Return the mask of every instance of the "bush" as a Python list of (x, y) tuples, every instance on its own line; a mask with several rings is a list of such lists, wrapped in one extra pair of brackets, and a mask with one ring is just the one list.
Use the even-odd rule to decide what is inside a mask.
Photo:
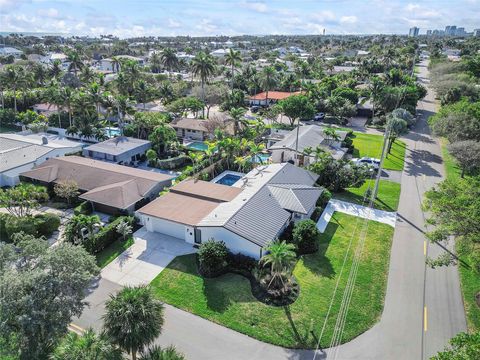
[(31, 216), (20, 217), (12, 216), (10, 215), (7, 219), (5, 225), (5, 229), (8, 239), (11, 239), (15, 233), (23, 232), (29, 235), (33, 235), (33, 236), (37, 237), (38, 233), (37, 228), (35, 222)]
[(182, 166), (189, 161), (190, 161), (190, 158), (184, 154), (182, 154), (176, 157), (165, 159), (158, 159), (156, 162), (156, 167), (161, 168), (159, 169), (172, 170), (178, 168)]
[(4, 213), (0, 213), (0, 241), (5, 241), (5, 242), (9, 240), (8, 237), (6, 230), (6, 223), (9, 217), (12, 215)]
[(93, 209), (93, 208), (90, 202), (86, 201), (84, 201), (76, 207), (74, 209), (74, 215), (89, 215), (92, 213)]
[(117, 229), (118, 224), (124, 221), (126, 221), (129, 225), (133, 225), (134, 221), (134, 218), (130, 216), (122, 216), (117, 218), (113, 221), (100, 229), (100, 230), (94, 237), (89, 245), (88, 251), (93, 254), (97, 253), (107, 247), (115, 241), (121, 236), (118, 232)]
[(330, 191), (326, 189), (321, 193), (321, 194), (316, 203), (316, 206), (324, 208), (330, 200), (332, 197), (332, 195)]
[(285, 240), (288, 243), (292, 243), (293, 241), (293, 230), (295, 223), (292, 221), (291, 221), (279, 237), (281, 240)]
[(315, 222), (309, 219), (305, 219), (307, 220), (302, 220), (296, 223), (293, 230), (293, 241), (297, 247), (298, 254), (307, 254), (316, 252), (318, 249), (318, 239), (320, 234)]
[(201, 244), (198, 252), (199, 270), (201, 274), (207, 277), (214, 277), (220, 275), (225, 269), (227, 265), (228, 253), (227, 247), (223, 241), (216, 241), (213, 239), (211, 239), (206, 242)]
[(59, 228), (60, 224), (60, 219), (56, 214), (45, 213), (34, 216), (34, 222), (38, 235), (42, 235), (48, 238)]
[(231, 253), (228, 253), (228, 263), (231, 270), (241, 272), (243, 273), (246, 272), (250, 274), (257, 265), (258, 262), (253, 258), (249, 256), (239, 253), (235, 254)]

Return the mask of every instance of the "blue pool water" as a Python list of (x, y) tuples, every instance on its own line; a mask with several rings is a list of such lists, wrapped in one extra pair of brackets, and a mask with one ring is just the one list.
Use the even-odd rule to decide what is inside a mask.
[(120, 129), (113, 127), (107, 127), (103, 130), (105, 130), (105, 134), (110, 138), (121, 135), (121, 133)]
[(241, 179), (241, 176), (232, 174), (225, 174), (224, 176), (216, 181), (216, 183), (225, 185), (230, 186), (231, 186), (240, 179)]
[(269, 154), (265, 154), (261, 153), (263, 154), (258, 154), (253, 157), (250, 161), (254, 163), (256, 163), (267, 164), (269, 161), (271, 155)]
[(185, 146), (188, 148), (201, 151), (205, 151), (208, 149), (208, 145), (203, 142), (193, 142)]

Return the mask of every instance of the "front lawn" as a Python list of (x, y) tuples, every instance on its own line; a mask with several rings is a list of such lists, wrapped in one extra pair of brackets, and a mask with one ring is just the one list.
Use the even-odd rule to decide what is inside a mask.
[(96, 258), (97, 264), (100, 268), (103, 268), (111, 262), (132, 245), (133, 245), (134, 241), (133, 237), (131, 236), (124, 240), (120, 238), (104, 249), (96, 254)]
[[(341, 213), (335, 213), (324, 234), (321, 235), (320, 250), (314, 254), (303, 256), (298, 262), (294, 270), (294, 274), (300, 286), (300, 294), (295, 303), (286, 307), (273, 307), (260, 302), (252, 295), (249, 281), (245, 277), (229, 273), (213, 279), (205, 279), (198, 274), (194, 254), (177, 257), (152, 281), (151, 285), (157, 297), (165, 302), (260, 340), (285, 347), (300, 348), (314, 348), (325, 318), (348, 244), (357, 223), (357, 236), (354, 240), (355, 245), (364, 220)], [(342, 342), (347, 342), (368, 329), (378, 321), (382, 311), (388, 271), (388, 267), (393, 227), (369, 220), (367, 238), (349, 311), (346, 321)], [(329, 320), (321, 343), (323, 347), (328, 346), (333, 330), (351, 264), (352, 252), (343, 273)]]
[[(401, 186), (400, 184), (385, 180), (380, 180), (377, 198), (374, 204), (374, 208), (387, 211), (396, 211), (398, 208)], [(364, 203), (363, 199), (368, 187), (373, 191), (375, 180), (367, 180), (360, 188), (348, 188), (342, 192), (333, 194), (333, 198), (366, 206), (368, 202)]]
[[(354, 146), (353, 157), (357, 158), (368, 157), (380, 158), (383, 144), (383, 136), (379, 135), (367, 134), (356, 132), (354, 132), (353, 145)], [(396, 140), (393, 145), (390, 153), (386, 156), (383, 167), (388, 170), (396, 170), (400, 171), (403, 170), (406, 144), (400, 140)]]

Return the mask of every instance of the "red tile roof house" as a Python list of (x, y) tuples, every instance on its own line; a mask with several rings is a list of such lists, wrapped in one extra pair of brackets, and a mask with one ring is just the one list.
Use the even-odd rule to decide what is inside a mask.
[(65, 156), (67, 157), (52, 158), (31, 170), (21, 173), (21, 179), (53, 187), (55, 183), (67, 180), (72, 180), (76, 182), (81, 193), (78, 198), (91, 202), (95, 210), (111, 214), (130, 214), (158, 196), (159, 192), (172, 184), (173, 176), (85, 158), (76, 156)]
[(298, 95), (302, 93), (301, 91), (294, 92), (270, 91), (268, 91), (268, 97), (266, 92), (262, 92), (257, 94), (253, 96), (248, 99), (250, 106), (254, 105), (261, 106), (267, 106), (294, 95)]

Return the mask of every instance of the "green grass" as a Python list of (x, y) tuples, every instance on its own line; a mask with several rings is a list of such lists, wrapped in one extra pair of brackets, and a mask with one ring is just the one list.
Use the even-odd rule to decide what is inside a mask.
[[(398, 208), (401, 186), (400, 184), (385, 180), (380, 180), (379, 188), (377, 198), (375, 201), (374, 206), (376, 209), (388, 211), (396, 211)], [(373, 191), (375, 180), (368, 180), (359, 188), (348, 188), (342, 192), (333, 194), (333, 197), (337, 199), (362, 205), (368, 205), (363, 201), (365, 193), (369, 187)]]
[(0, 133), (7, 133), (19, 131), (19, 129), (15, 126), (0, 126)]
[[(300, 295), (294, 303), (287, 307), (268, 306), (260, 302), (252, 295), (249, 281), (242, 276), (229, 273), (213, 279), (204, 279), (198, 274), (194, 255), (186, 255), (175, 258), (166, 269), (155, 278), (151, 285), (157, 297), (165, 302), (260, 340), (285, 347), (298, 348), (314, 348), (317, 340), (311, 333), (318, 335), (323, 325), (348, 244), (357, 223), (359, 234), (363, 220), (345, 214), (335, 213), (320, 241), (320, 250), (314, 254), (303, 256), (296, 265), (294, 274), (300, 286)], [(346, 321), (345, 330), (342, 342), (346, 342), (364, 332), (378, 321), (382, 311), (388, 271), (389, 258), (393, 228), (381, 223), (369, 221), (367, 238), (349, 311)], [(351, 264), (352, 250), (344, 270), (321, 345), (326, 346), (331, 338)], [(354, 246), (359, 238), (354, 237)]]
[(119, 239), (114, 242), (109, 246), (104, 249), (100, 252), (96, 254), (97, 265), (101, 268), (103, 268), (111, 262), (134, 243), (133, 237), (130, 237), (125, 240)]
[[(367, 134), (357, 132), (353, 132), (355, 136), (353, 142), (354, 147), (353, 158), (369, 157), (380, 158), (381, 156), (383, 141), (383, 136), (379, 135)], [(384, 169), (391, 170), (396, 170), (400, 171), (403, 170), (406, 146), (406, 144), (400, 140), (396, 140), (392, 147), (391, 153), (386, 156), (384, 163)]]
[[(457, 253), (464, 264), (460, 262), (458, 266), (462, 292), (468, 328), (471, 332), (480, 330), (480, 308), (476, 303), (475, 296), (480, 290), (480, 276), (473, 271), (471, 267), (465, 266), (471, 264), (468, 254), (463, 254), (459, 251), (460, 247), (457, 240)], [(452, 155), (449, 153), (447, 148), (448, 142), (444, 137), (440, 140), (446, 176), (448, 180), (459, 180), (461, 176), (461, 171)]]

